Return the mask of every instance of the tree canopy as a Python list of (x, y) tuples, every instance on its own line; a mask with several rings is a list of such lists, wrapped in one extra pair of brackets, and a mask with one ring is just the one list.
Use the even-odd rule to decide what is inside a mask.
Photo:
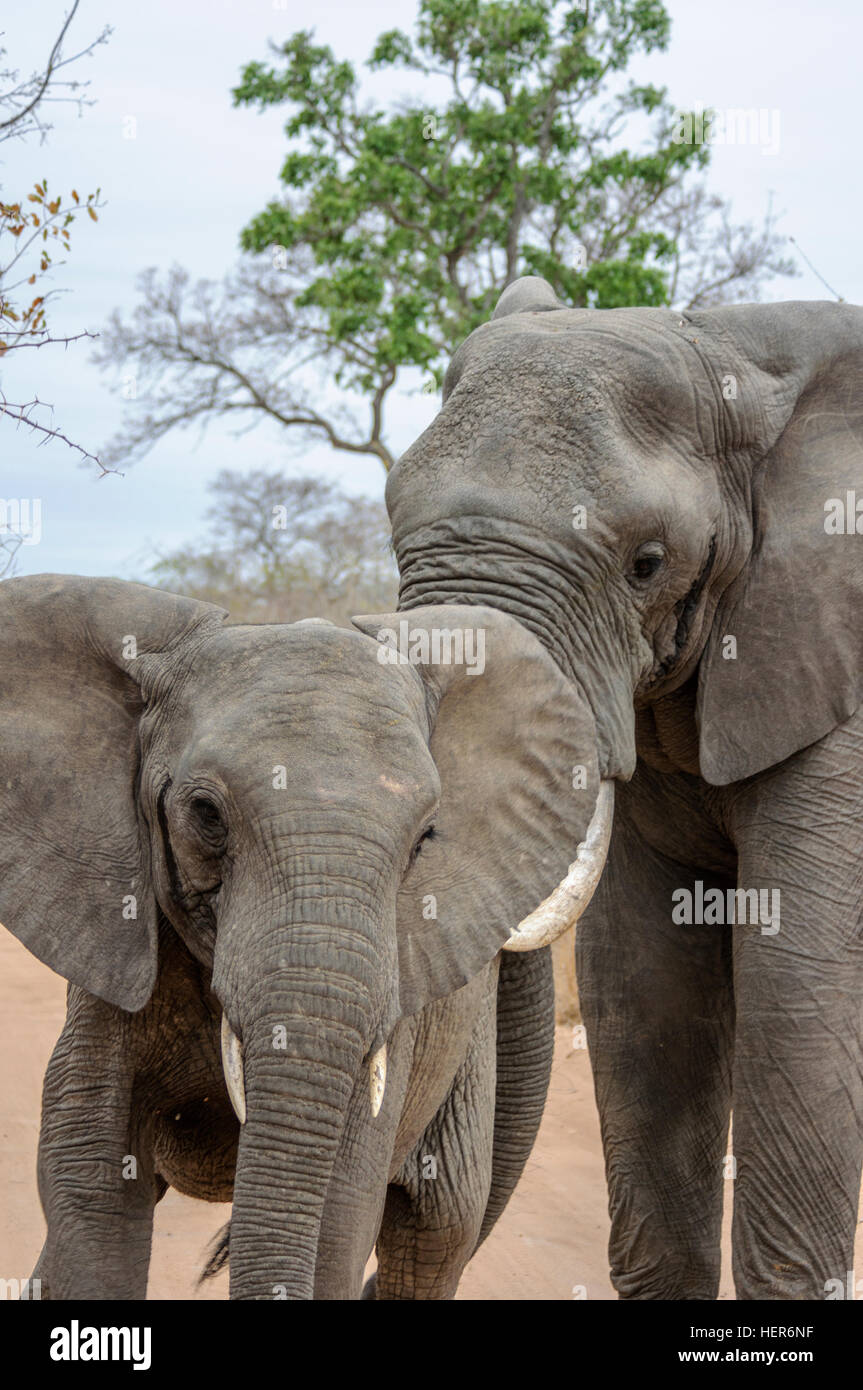
[[(385, 429), (385, 401), (404, 369), (419, 368), (434, 391), (453, 347), (488, 315), (500, 291), (521, 273), (540, 273), (572, 305), (605, 308), (628, 305), (701, 304), (755, 296), (764, 277), (789, 273), (769, 209), (762, 227), (734, 226), (727, 205), (703, 185), (710, 146), (674, 139), (675, 112), (664, 89), (625, 80), (633, 57), (667, 47), (671, 22), (661, 0), (419, 0), (414, 36), (395, 29), (378, 36), (366, 65), (370, 75), (383, 74), (393, 95), (385, 105), (370, 99), (356, 67), (304, 29), (273, 49), (271, 61), (248, 63), (232, 96), (238, 106), (285, 109), (288, 150), (279, 174), (282, 190), (240, 233), (245, 264), (220, 287), (204, 281), (193, 288), (182, 270), (143, 282), (144, 299), (130, 323), (114, 318), (102, 360), (135, 361), (149, 374), (150, 405), (113, 445), (110, 457), (134, 456), (175, 425), (233, 413), (235, 418), (270, 418), (343, 451), (376, 455), (387, 469), (393, 460)], [(322, 409), (304, 370), (312, 359), (340, 394), (336, 411)]]

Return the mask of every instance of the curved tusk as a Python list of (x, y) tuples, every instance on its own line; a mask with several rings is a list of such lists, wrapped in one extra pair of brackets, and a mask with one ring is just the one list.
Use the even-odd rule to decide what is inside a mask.
[(385, 1042), (370, 1059), (369, 1068), (371, 1114), (373, 1118), (379, 1114), (383, 1101), (386, 1083), (387, 1065), (387, 1048)]
[(603, 871), (608, 851), (613, 820), (614, 782), (606, 778), (600, 782), (596, 805), (584, 841), (578, 845), (577, 856), (561, 883), (539, 906), (518, 924), (502, 948), (508, 951), (530, 951), (550, 944), (576, 923), (589, 904)]
[(223, 1013), (221, 1025), (221, 1042), (222, 1062), (228, 1093), (235, 1112), (240, 1123), (244, 1124), (246, 1120), (246, 1108), (243, 1055), (242, 1045), (230, 1026), (227, 1018)]

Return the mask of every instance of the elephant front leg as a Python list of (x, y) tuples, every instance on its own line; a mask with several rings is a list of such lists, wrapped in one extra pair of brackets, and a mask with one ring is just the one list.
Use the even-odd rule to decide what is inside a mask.
[(44, 1084), (38, 1170), (40, 1195), (47, 1224), (47, 1238), (35, 1272), (43, 1279), (43, 1296), (53, 1299), (145, 1299), (154, 1207), (160, 1190), (152, 1168), (151, 1147), (143, 1136), (134, 1137), (130, 1119), (133, 1077), (130, 1046), (120, 1036), (126, 1026), (115, 1018), (118, 1012), (81, 991), (71, 990), (67, 1022), (50, 1061)]
[(594, 900), (577, 928), (576, 951), (580, 1001), (586, 1027), (603, 1138), (611, 1220), (609, 1251), (611, 1281), (623, 1300), (714, 1300), (718, 1295), (723, 1187), (730, 1107), (730, 1079), (733, 1042), (730, 943), (723, 927), (676, 924), (672, 917), (675, 890), (692, 888), (694, 878), (708, 878), (653, 852), (627, 820), (620, 805), (607, 866)]
[(448, 1300), (454, 1298), (463, 1270), (477, 1246), (491, 1186), (495, 1087), (495, 990), (491, 988), (474, 1030), (468, 1053), (453, 1082), (449, 1096), (404, 1163), (397, 1181), (389, 1186), (377, 1243), (378, 1271), (362, 1295), (377, 1300)]
[(863, 729), (855, 740), (847, 725), (775, 773), (761, 779), (738, 800), (735, 817), (741, 845), (740, 889), (758, 892), (758, 922), (734, 927), (737, 1028), (734, 1073), (734, 1148), (736, 1163), (733, 1239), (733, 1270), (738, 1299), (817, 1300), (857, 1296), (854, 1254), (863, 1154), (863, 882), (860, 869), (863, 838)]

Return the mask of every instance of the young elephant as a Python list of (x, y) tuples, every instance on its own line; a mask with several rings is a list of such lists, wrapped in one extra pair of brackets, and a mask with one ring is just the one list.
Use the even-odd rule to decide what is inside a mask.
[[(566, 871), (578, 841), (596, 839), (598, 780), (593, 719), (576, 688), (518, 621), (487, 608), (420, 607), (409, 615), (356, 620), (367, 636), (325, 625), (225, 626), (222, 610), (169, 593), (118, 581), (40, 575), (0, 585), (0, 918), (37, 956), (70, 981), (67, 1020), (46, 1074), (38, 1169), (48, 1235), (36, 1272), (48, 1298), (144, 1298), (154, 1206), (169, 1185), (206, 1200), (234, 1200), (230, 1239), (231, 1298), (356, 1298), (377, 1236), (379, 1298), (452, 1298), (466, 1262), (505, 1205), (535, 1138), (548, 1079), (553, 1012), (548, 951), (541, 948), (581, 907), (591, 888), (592, 842), (541, 912), (532, 911)], [(512, 955), (497, 954), (520, 924)]]

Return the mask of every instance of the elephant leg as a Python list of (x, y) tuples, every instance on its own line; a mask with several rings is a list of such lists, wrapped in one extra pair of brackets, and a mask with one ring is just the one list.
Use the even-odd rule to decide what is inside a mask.
[(380, 1300), (446, 1300), (454, 1297), (465, 1266), (477, 1245), (491, 1185), (495, 1080), (495, 1025), (496, 991), (490, 990), (472, 1034), (470, 1045), (447, 1098), (404, 1163), (396, 1181), (389, 1185), (377, 1245), (378, 1268), (375, 1280), (367, 1285), (362, 1297)]
[(51, 1297), (50, 1285), (48, 1277), (47, 1256), (47, 1241), (43, 1246), (32, 1274), (29, 1279), (26, 1294), (22, 1294), (22, 1298), (34, 1301), (49, 1301)]
[(146, 1291), (156, 1187), (150, 1144), (145, 1137), (135, 1135), (130, 1120), (134, 1064), (130, 1038), (122, 1036), (133, 1027), (134, 1015), (123, 1015), (82, 991), (70, 989), (66, 1024), (52, 1056), (45, 1078), (38, 1169), (40, 1195), (47, 1224), (47, 1238), (37, 1269), (54, 1299), (144, 1299)]
[(495, 1109), (490, 1191), (477, 1246), (486, 1238), (509, 1201), (532, 1150), (541, 1121), (546, 1100), (554, 1051), (555, 1003), (551, 950), (547, 948), (527, 953), (501, 953), (498, 982)]
[(740, 888), (766, 890), (765, 907), (779, 910), (773, 923), (735, 927), (735, 983), (737, 1026), (734, 1072), (734, 1146), (736, 1165), (732, 1266), (739, 1299), (807, 1300), (846, 1296), (851, 1275), (863, 1155), (863, 790), (863, 720), (857, 719), (747, 788), (736, 799), (733, 824), (740, 846)]
[(611, 1280), (622, 1299), (714, 1300), (718, 1294), (724, 1163), (728, 1136), (733, 1025), (730, 939), (726, 927), (676, 924), (672, 919), (675, 889), (692, 888), (696, 879), (715, 885), (719, 880), (656, 853), (622, 812), (617, 815), (609, 858), (598, 891), (577, 929), (576, 952), (580, 1002), (586, 1026), (604, 1147), (611, 1219), (609, 1252)]

